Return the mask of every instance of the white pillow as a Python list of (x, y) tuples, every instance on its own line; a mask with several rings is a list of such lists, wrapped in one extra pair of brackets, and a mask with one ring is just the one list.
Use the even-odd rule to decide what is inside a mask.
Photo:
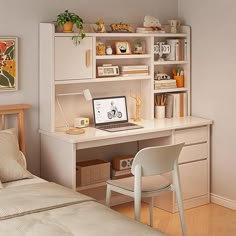
[(0, 179), (2, 182), (6, 182), (27, 178), (31, 178), (33, 177), (31, 173), (25, 169), (24, 165), (22, 161), (22, 155), (20, 152), (19, 147), (18, 140), (15, 129), (10, 129), (6, 130), (1, 130), (0, 133)]

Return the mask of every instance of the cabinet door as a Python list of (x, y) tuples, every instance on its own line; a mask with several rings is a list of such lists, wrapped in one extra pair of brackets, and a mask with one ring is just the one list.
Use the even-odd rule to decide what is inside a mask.
[(55, 37), (55, 80), (64, 80), (85, 79), (92, 78), (92, 41), (92, 37), (86, 37), (85, 39), (81, 40), (80, 44), (76, 45), (75, 44), (70, 36), (64, 37)]

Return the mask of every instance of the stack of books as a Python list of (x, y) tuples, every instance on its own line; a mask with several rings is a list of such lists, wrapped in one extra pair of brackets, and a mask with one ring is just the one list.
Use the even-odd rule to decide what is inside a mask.
[(172, 79), (167, 79), (169, 80), (154, 80), (154, 87), (155, 91), (157, 89), (167, 89), (174, 88), (178, 87), (176, 85), (176, 80)]
[(133, 176), (131, 172), (131, 168), (123, 170), (114, 170), (112, 167), (111, 170), (111, 178), (114, 179), (118, 179), (128, 177)]
[(137, 76), (141, 75), (144, 76), (148, 76), (149, 74), (149, 69), (148, 65), (132, 65), (128, 66), (121, 66), (120, 69), (120, 75), (123, 76)]

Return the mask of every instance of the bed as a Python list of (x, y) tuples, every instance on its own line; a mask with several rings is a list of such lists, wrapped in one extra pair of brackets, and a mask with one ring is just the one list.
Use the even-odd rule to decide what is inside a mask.
[[(133, 220), (99, 203), (94, 199), (85, 195), (78, 193), (57, 184), (49, 182), (31, 174), (26, 168), (25, 149), (24, 126), (24, 110), (30, 108), (30, 105), (20, 105), (0, 106), (0, 121), (2, 129), (0, 132), (0, 192), (0, 235), (27, 235), (32, 236), (37, 235), (51, 236), (55, 235), (59, 236), (80, 235), (99, 235), (103, 236), (118, 235), (124, 235), (147, 236), (151, 235), (162, 236), (164, 234), (148, 226)], [(9, 114), (16, 114), (18, 123), (18, 130), (6, 128), (6, 122), (5, 118)]]

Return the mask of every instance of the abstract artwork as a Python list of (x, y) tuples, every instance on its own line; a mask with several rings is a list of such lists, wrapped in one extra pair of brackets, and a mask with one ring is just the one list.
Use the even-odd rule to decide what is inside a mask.
[(17, 55), (17, 51), (18, 47), (17, 42), (17, 37), (0, 37), (0, 92), (3, 91), (16, 91), (18, 88), (18, 74)]

